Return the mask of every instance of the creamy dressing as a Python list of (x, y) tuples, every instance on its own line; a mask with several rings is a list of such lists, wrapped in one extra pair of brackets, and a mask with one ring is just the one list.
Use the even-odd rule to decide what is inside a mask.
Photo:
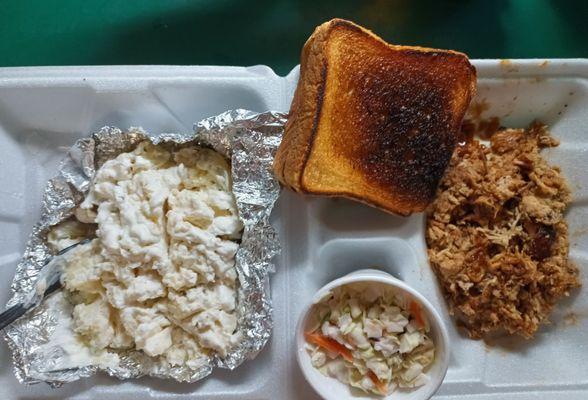
[[(55, 318), (56, 324), (47, 343), (41, 346), (38, 350), (39, 353), (47, 355), (43, 358), (51, 359), (51, 364), (47, 366), (47, 371), (87, 366), (93, 365), (105, 368), (110, 367), (115, 367), (119, 361), (118, 355), (104, 350), (95, 351), (85, 344), (78, 335), (74, 334), (74, 326), (72, 317), (73, 307), (71, 303), (66, 299), (63, 292), (57, 292), (49, 297), (45, 302), (47, 306), (52, 312), (52, 316)], [(50, 358), (48, 355), (55, 355)]]

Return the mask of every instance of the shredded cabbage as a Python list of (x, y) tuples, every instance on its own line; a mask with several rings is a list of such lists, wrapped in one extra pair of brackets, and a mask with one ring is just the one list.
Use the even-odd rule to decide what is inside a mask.
[(316, 333), (331, 341), (326, 344), (319, 343), (328, 349), (311, 343), (307, 347), (310, 353), (312, 365), (325, 375), (336, 379), (351, 386), (376, 395), (386, 395), (397, 388), (414, 388), (424, 385), (428, 380), (427, 371), (435, 359), (435, 345), (428, 335), (430, 325), (426, 322), (422, 327), (424, 315), (419, 319), (412, 315), (407, 304), (408, 300), (398, 295), (388, 286), (381, 284), (356, 283), (337, 288), (320, 300), (314, 307), (308, 333)]

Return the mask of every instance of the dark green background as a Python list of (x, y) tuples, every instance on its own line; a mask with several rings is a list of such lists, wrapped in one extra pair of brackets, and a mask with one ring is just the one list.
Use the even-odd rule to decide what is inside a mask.
[(466, 52), (473, 58), (523, 58), (588, 57), (588, 1), (526, 0), (445, 1), (377, 0), (356, 1), (338, 0), (321, 1), (315, 0), (290, 1), (186, 0), (154, 1), (150, 0), (0, 0), (0, 66), (132, 64), (158, 64), (269, 65), (280, 74), (285, 74), (297, 63), (301, 47), (316, 25), (333, 17), (348, 18), (370, 28), (390, 42), (456, 49)]

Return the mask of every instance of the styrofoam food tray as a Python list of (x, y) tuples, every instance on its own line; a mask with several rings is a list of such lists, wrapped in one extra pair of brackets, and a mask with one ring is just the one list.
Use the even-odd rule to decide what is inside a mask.
[[(43, 188), (73, 141), (104, 125), (141, 126), (152, 132), (190, 131), (193, 122), (232, 108), (287, 111), (298, 79), (298, 68), (285, 77), (276, 76), (269, 67), (126, 67), (0, 68), (0, 302), (8, 301), (13, 272), (34, 222), (38, 219)], [(408, 283), (427, 297), (447, 320), (447, 309), (426, 259), (423, 215), (402, 219), (351, 201), (300, 196), (284, 190), (273, 216), (284, 246), (271, 280), (275, 327), (270, 341), (255, 360), (247, 362), (235, 371), (217, 370), (209, 378), (192, 385), (148, 378), (121, 382), (103, 374), (53, 390), (45, 385), (23, 386), (14, 378), (9, 351), (3, 340), (0, 348), (2, 367), (0, 375), (0, 398), (155, 399), (314, 399), (316, 395), (304, 380), (295, 360), (294, 333), (299, 313), (319, 287), (356, 269), (378, 266)], [(540, 395), (550, 399), (588, 399), (588, 290), (582, 289), (566, 300), (554, 312), (551, 325), (543, 327), (532, 342), (515, 339), (497, 341), (494, 347), (462, 337), (449, 320), (452, 355), (447, 376), (437, 395), (437, 399), (533, 399)], [(561, 146), (546, 151), (547, 157), (561, 166), (573, 189), (575, 201), (569, 212), (571, 257), (580, 267), (584, 286), (588, 286), (588, 173), (588, 60), (475, 61), (479, 76), (477, 100), (491, 105), (483, 116), (499, 116), (506, 126), (523, 127), (537, 117), (550, 125)]]

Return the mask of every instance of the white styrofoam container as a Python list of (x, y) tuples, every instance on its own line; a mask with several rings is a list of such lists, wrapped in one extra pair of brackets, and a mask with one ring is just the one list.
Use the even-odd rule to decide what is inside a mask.
[[(273, 215), (285, 249), (277, 261), (277, 271), (271, 279), (275, 326), (271, 340), (255, 360), (249, 361), (235, 371), (217, 370), (208, 378), (192, 385), (147, 378), (122, 382), (102, 374), (54, 390), (45, 385), (21, 386), (14, 377), (9, 351), (3, 340), (1, 344), (0, 399), (31, 398), (122, 399), (313, 399), (318, 397), (304, 380), (295, 360), (295, 327), (299, 314), (316, 290), (328, 282), (359, 268), (380, 266), (422, 293), (448, 322), (452, 352), (448, 374), (435, 398), (485, 400), (546, 398), (571, 400), (588, 398), (588, 292), (582, 288), (560, 304), (551, 318), (552, 324), (542, 328), (531, 342), (516, 338), (497, 340), (492, 347), (463, 337), (456, 330), (426, 260), (423, 215), (401, 218), (347, 200), (305, 197), (284, 190)], [(299, 76), (297, 67), (287, 77), (277, 77), (269, 67), (225, 67), (125, 66), (111, 67), (0, 68), (0, 303), (8, 301), (13, 272), (34, 222), (38, 219), (43, 188), (73, 141), (104, 125), (141, 126), (152, 132), (190, 131), (194, 121), (234, 108), (287, 111)], [(546, 150), (547, 157), (561, 166), (574, 191), (575, 200), (569, 212), (571, 257), (580, 267), (584, 286), (588, 286), (588, 133), (588, 60), (475, 60), (478, 73), (478, 99), (491, 105), (483, 116), (499, 116), (505, 126), (523, 127), (536, 118), (544, 121), (562, 142), (558, 148)]]

